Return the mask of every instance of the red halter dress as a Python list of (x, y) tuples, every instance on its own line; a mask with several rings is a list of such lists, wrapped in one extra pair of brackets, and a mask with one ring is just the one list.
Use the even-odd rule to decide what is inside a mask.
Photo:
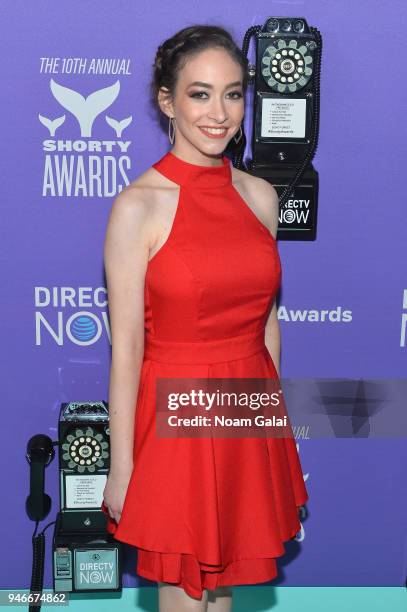
[(231, 161), (223, 155), (223, 164), (215, 167), (191, 164), (168, 152), (152, 167), (179, 186), (178, 205), (169, 237), (148, 264), (145, 281), (145, 349), (136, 404), (134, 439), (134, 467), (125, 499), (119, 524), (109, 517), (104, 502), (101, 507), (107, 515), (107, 529), (118, 540), (137, 547), (137, 573), (150, 580), (170, 583), (182, 587), (190, 596), (201, 599), (203, 589), (214, 589), (218, 586), (252, 584), (269, 581), (277, 575), (276, 558), (285, 553), (284, 542), (293, 538), (301, 528), (297, 508), (309, 499), (294, 438), (244, 437), (240, 438), (190, 437), (163, 438), (155, 435), (156, 378), (240, 378), (279, 378), (264, 341), (265, 324), (281, 281), (281, 267), (276, 241), (232, 185)]

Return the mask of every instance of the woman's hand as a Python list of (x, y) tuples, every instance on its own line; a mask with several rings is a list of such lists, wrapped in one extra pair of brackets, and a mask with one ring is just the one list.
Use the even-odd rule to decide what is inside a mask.
[(119, 472), (109, 472), (106, 484), (103, 493), (103, 501), (106, 507), (110, 517), (119, 523), (125, 498), (132, 473), (132, 469), (127, 469)]

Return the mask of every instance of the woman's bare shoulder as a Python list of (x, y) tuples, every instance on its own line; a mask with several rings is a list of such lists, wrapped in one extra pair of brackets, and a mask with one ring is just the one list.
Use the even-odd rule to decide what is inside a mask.
[(251, 191), (253, 190), (266, 191), (275, 195), (277, 194), (275, 187), (267, 180), (256, 176), (249, 173), (250, 172), (243, 171), (237, 168), (233, 167), (232, 170), (232, 180), (233, 184), (241, 185), (244, 188)]
[(127, 202), (130, 207), (133, 206), (139, 208), (141, 207), (146, 209), (146, 212), (153, 212), (157, 202), (161, 200), (160, 196), (164, 196), (169, 191), (175, 189), (179, 186), (168, 179), (151, 166), (127, 185), (116, 198)]
[(137, 187), (154, 188), (169, 187), (177, 185), (168, 179), (161, 173), (152, 166), (151, 166), (130, 183), (127, 188)]
[(232, 182), (243, 198), (269, 230), (274, 236), (276, 235), (279, 211), (279, 199), (277, 191), (273, 185), (267, 180), (236, 168), (232, 169)]

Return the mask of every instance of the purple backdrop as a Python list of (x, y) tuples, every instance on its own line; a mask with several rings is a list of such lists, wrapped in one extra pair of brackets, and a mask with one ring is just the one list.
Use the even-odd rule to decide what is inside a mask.
[[(314, 163), (320, 175), (318, 235), (316, 242), (278, 242), (284, 274), (280, 302), (283, 377), (403, 378), (406, 371), (406, 348), (402, 329), (407, 316), (407, 282), (401, 260), (407, 217), (402, 177), (406, 154), (405, 117), (401, 102), (406, 92), (403, 68), (405, 3), (395, 0), (386, 6), (376, 0), (326, 2), (322, 0), (296, 2), (234, 1), (231, 16), (228, 2), (180, 0), (177, 5), (128, 0), (33, 2), (14, 0), (1, 3), (2, 112), (1, 249), (3, 288), (1, 293), (3, 418), (1, 526), (8, 564), (3, 564), (0, 588), (28, 588), (31, 572), (31, 523), (24, 514), (29, 472), (25, 456), (26, 441), (37, 432), (45, 433), (56, 439), (59, 407), (62, 400), (107, 399), (110, 345), (103, 266), (103, 241), (110, 207), (117, 191), (156, 161), (169, 147), (168, 137), (159, 127), (147, 100), (150, 69), (157, 45), (180, 28), (193, 23), (213, 23), (227, 26), (240, 44), (248, 26), (263, 23), (268, 16), (303, 16), (321, 31), (323, 39), (320, 140)], [(310, 497), (299, 540), (289, 544), (276, 585), (402, 585), (406, 570), (406, 445), (403, 437), (395, 439), (298, 440), (298, 446)], [(88, 114), (66, 110), (69, 87), (85, 97), (102, 89), (100, 106), (108, 106), (91, 121)], [(337, 309), (351, 311), (351, 321), (295, 321), (289, 311)], [(46, 470), (46, 489), (53, 499), (53, 510), (43, 525), (53, 518), (58, 507), (57, 460)], [(134, 574), (135, 549), (126, 546), (127, 585), (149, 584)], [(51, 530), (47, 531), (46, 588), (51, 586)], [(101, 65), (119, 69), (119, 74), (100, 74)], [(54, 141), (61, 141), (66, 149), (54, 150)], [(89, 340), (79, 340), (85, 326)], [(245, 117), (251, 117), (250, 97)]]

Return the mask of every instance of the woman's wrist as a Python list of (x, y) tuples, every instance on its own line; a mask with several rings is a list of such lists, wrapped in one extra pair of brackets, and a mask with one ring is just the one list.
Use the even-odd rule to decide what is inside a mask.
[(121, 464), (116, 466), (117, 465), (111, 465), (110, 469), (109, 474), (116, 478), (125, 477), (132, 473), (133, 469), (133, 463), (125, 463), (124, 465), (122, 461)]

